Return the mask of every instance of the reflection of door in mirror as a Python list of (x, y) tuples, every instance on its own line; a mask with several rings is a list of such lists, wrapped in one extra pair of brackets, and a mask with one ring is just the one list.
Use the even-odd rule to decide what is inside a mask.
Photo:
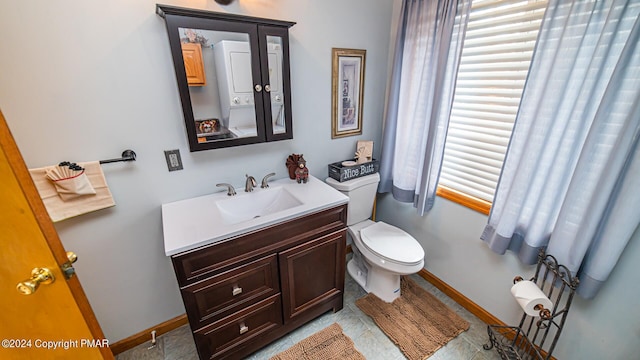
[(189, 86), (206, 86), (206, 79), (201, 46), (199, 43), (183, 43), (181, 44), (187, 79)]
[[(257, 136), (257, 131), (251, 62), (251, 53), (249, 45), (249, 36), (245, 33), (240, 33), (199, 29), (178, 28), (184, 55), (184, 49), (189, 46), (201, 49), (200, 61), (206, 78), (201, 86), (193, 86), (189, 81), (189, 93), (193, 112), (198, 143), (207, 143), (236, 138), (251, 137)], [(185, 60), (185, 70), (188, 80), (191, 65), (187, 61), (187, 57), (183, 56)]]
[(273, 36), (267, 35), (267, 54), (269, 69), (270, 96), (271, 102), (272, 124), (274, 134), (281, 134), (286, 132), (286, 127), (284, 113), (284, 105), (283, 82), (282, 71), (283, 67), (282, 58), (282, 38), (278, 36)]

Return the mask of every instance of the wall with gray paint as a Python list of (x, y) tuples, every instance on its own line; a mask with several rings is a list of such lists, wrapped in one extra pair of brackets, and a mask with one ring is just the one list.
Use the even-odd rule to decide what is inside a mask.
[[(103, 330), (112, 343), (185, 312), (170, 261), (163, 253), (160, 204), (219, 191), (213, 184), (227, 182), (242, 186), (245, 172), (259, 178), (272, 171), (285, 178), (284, 160), (290, 153), (303, 153), (313, 176), (326, 177), (328, 163), (352, 157), (357, 139), (380, 141), (392, 7), (392, 0), (313, 1), (309, 0), (240, 0), (227, 7), (220, 7), (211, 0), (165, 0), (165, 4), (286, 20), (298, 22), (290, 31), (290, 44), (294, 129), (294, 140), (193, 153), (189, 153), (164, 21), (154, 13), (156, 0), (72, 1), (3, 1), (0, 6), (0, 105), (28, 166), (39, 167), (67, 160), (79, 162), (118, 157), (124, 148), (132, 148), (138, 153), (138, 162), (105, 165), (104, 172), (118, 206), (58, 223), (56, 227), (66, 248), (78, 253), (77, 272)], [(362, 136), (331, 140), (331, 47), (367, 49), (364, 101), (364, 130)], [(184, 171), (167, 172), (163, 150), (181, 149)]]

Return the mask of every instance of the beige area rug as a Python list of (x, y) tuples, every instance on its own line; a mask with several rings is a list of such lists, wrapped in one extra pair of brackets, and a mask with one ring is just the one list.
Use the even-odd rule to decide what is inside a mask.
[(339, 324), (335, 323), (330, 326), (308, 337), (294, 345), (290, 348), (274, 356), (269, 360), (321, 360), (330, 359), (341, 360), (345, 359), (354, 360), (365, 360), (365, 357), (355, 349), (353, 341), (343, 333)]
[(373, 319), (378, 326), (400, 349), (409, 360), (421, 360), (428, 357), (458, 335), (469, 328), (469, 323), (431, 294), (407, 277), (401, 277), (401, 296), (392, 303), (386, 303), (371, 293), (355, 301), (356, 305), (365, 313)]

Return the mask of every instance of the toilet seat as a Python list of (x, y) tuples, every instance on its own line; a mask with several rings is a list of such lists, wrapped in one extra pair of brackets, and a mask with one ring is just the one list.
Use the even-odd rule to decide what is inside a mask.
[(362, 243), (368, 250), (386, 261), (401, 265), (417, 265), (422, 263), (424, 259), (424, 251), (422, 247), (415, 238), (401, 229), (383, 222), (377, 222), (360, 229), (360, 239)]

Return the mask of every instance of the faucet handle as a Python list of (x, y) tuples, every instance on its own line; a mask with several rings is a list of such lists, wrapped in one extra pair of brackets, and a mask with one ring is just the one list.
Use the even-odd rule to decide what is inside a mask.
[(232, 196), (236, 195), (236, 192), (234, 188), (231, 184), (225, 183), (220, 183), (215, 185), (218, 187), (227, 187), (227, 194), (228, 196)]
[(261, 183), (261, 188), (267, 188), (269, 187), (268, 182), (268, 178), (269, 178), (276, 175), (276, 174), (272, 172), (264, 176)]

